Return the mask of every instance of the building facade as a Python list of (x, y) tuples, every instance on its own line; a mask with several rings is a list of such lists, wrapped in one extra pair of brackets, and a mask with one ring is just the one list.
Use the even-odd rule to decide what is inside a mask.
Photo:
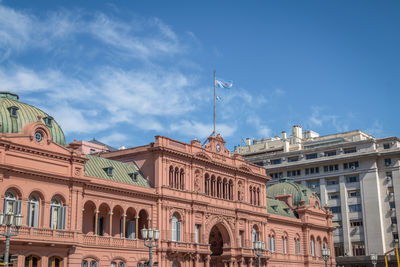
[[(307, 188), (287, 180), (267, 188), (266, 183), (270, 178), (263, 168), (246, 162), (240, 155), (231, 155), (225, 147), (225, 143), (221, 136), (210, 137), (207, 145), (203, 147), (197, 139), (188, 144), (157, 135), (154, 143), (139, 147), (87, 155), (83, 154), (85, 142), (75, 142), (66, 145), (62, 130), (53, 118), (39, 109), (19, 101), (18, 96), (12, 93), (2, 92), (0, 96), (0, 200), (4, 203), (1, 212), (22, 214), (25, 218), (17, 236), (12, 238), (10, 252), (15, 266), (28, 267), (49, 266), (116, 267), (137, 266), (148, 260), (148, 249), (144, 246), (141, 234), (143, 228), (159, 229), (161, 234), (154, 256), (159, 266), (200, 267), (223, 267), (256, 266), (256, 260), (252, 244), (257, 240), (266, 242), (268, 251), (262, 255), (262, 266), (321, 266), (324, 262), (321, 253), (322, 246), (333, 250), (332, 213), (322, 205), (317, 195)], [(327, 265), (335, 267), (335, 258), (331, 257)], [(4, 251), (5, 243), (0, 242), (0, 250)], [(1, 231), (6, 231), (3, 224)]]
[[(268, 138), (254, 141), (248, 140), (245, 146), (236, 147), (236, 151), (248, 161), (266, 168), (268, 174), (272, 179), (269, 184), (274, 184), (280, 179), (288, 177), (312, 190), (320, 197), (322, 205), (328, 205), (333, 213), (333, 224), (336, 228), (334, 232), (335, 253), (337, 257), (337, 263), (346, 262), (347, 266), (360, 266), (370, 261), (368, 255), (375, 253), (381, 255), (398, 246), (398, 227), (397, 222), (399, 218), (400, 197), (396, 197), (400, 191), (400, 176), (399, 169), (400, 143), (398, 137), (375, 138), (361, 131), (354, 131), (329, 135), (321, 137), (313, 131), (302, 131), (301, 126), (294, 126), (289, 137), (284, 131), (281, 137)], [(353, 256), (354, 262), (349, 261), (346, 256)]]

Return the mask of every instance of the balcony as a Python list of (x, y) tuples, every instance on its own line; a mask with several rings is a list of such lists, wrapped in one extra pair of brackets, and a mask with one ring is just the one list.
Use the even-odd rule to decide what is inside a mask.
[[(55, 243), (72, 244), (77, 242), (78, 237), (78, 233), (71, 231), (55, 229), (43, 228), (37, 228), (22, 226), (20, 229), (19, 234), (12, 239), (21, 240), (28, 240), (34, 242), (48, 242)], [(5, 226), (0, 227), (1, 232), (5, 232)]]

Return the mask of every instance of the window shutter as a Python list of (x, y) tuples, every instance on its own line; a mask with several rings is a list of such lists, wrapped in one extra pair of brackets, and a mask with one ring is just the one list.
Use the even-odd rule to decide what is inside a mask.
[(15, 208), (16, 214), (21, 214), (22, 212), (21, 213), (22, 209), (22, 200), (17, 200), (16, 203), (16, 210)]
[(50, 228), (53, 229), (54, 229), (53, 216), (55, 212), (54, 213), (55, 207), (53, 206), (51, 206), (50, 219)]
[(195, 228), (195, 243), (198, 243), (198, 226), (196, 223)]
[(56, 209), (58, 209), (57, 215), (58, 215), (56, 226), (56, 229), (63, 229), (61, 228), (62, 226), (62, 211), (61, 207), (56, 207)]
[(67, 206), (62, 206), (64, 207), (61, 207), (62, 220), (61, 221), (61, 229), (66, 229), (66, 218)]
[(273, 236), (273, 250), (275, 253), (276, 249), (276, 245), (275, 247), (276, 243), (275, 245), (275, 239)]
[(177, 240), (175, 241), (181, 241), (181, 222), (178, 221), (177, 224)]
[(128, 224), (128, 238), (131, 239), (135, 239), (135, 221), (129, 221)]
[(6, 198), (4, 200), (4, 207), (3, 211), (4, 215), (7, 214), (8, 208), (8, 202)]
[(34, 212), (33, 225), (34, 227), (38, 227), (39, 215), (39, 203), (34, 203)]
[(174, 217), (173, 217), (171, 225), (171, 240), (173, 241), (177, 241), (177, 223)]
[(28, 215), (27, 213), (28, 217), (28, 227), (31, 227), (32, 225), (32, 219), (33, 221), (32, 214), (32, 207), (33, 203), (29, 202), (28, 203)]

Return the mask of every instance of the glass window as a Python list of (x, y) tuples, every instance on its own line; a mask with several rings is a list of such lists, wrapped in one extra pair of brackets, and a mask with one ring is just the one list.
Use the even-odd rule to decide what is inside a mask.
[(65, 229), (66, 215), (66, 206), (62, 206), (61, 201), (57, 200), (59, 199), (55, 197), (53, 197), (51, 202), (50, 227), (53, 229)]
[(171, 237), (172, 241), (179, 242), (181, 241), (181, 223), (179, 220), (177, 215), (175, 213), (172, 217), (171, 224)]
[(341, 211), (341, 207), (339, 206), (334, 206), (336, 207), (332, 207), (329, 209), (333, 212), (331, 213), (340, 213)]
[(41, 259), (39, 257), (33, 255), (25, 257), (25, 267), (38, 267), (42, 264), (40, 263)]
[(387, 143), (383, 145), (384, 149), (390, 149), (390, 145), (391, 144)]
[(297, 156), (293, 157), (288, 157), (288, 162), (294, 162), (299, 160), (299, 157)]
[(27, 215), (28, 225), (30, 227), (38, 227), (39, 213), (39, 200), (35, 195), (31, 194), (29, 198), (28, 207), (28, 217)]
[(62, 259), (58, 257), (52, 256), (54, 257), (50, 257), (48, 261), (48, 267), (61, 267), (63, 266), (62, 261)]
[(391, 158), (388, 158), (384, 159), (385, 166), (387, 166), (391, 165)]
[(335, 156), (336, 155), (336, 151), (328, 151), (324, 153), (326, 157), (327, 156)]
[(354, 197), (359, 197), (360, 195), (360, 191), (359, 190), (355, 190), (353, 191), (348, 191), (348, 196), (349, 198)]
[(317, 158), (317, 153), (312, 153), (314, 154), (308, 154), (306, 155), (306, 159), (313, 159)]
[(346, 177), (346, 183), (352, 183), (359, 182), (359, 177), (357, 176), (348, 176), (350, 177)]
[(199, 238), (200, 226), (199, 224), (195, 224), (195, 243), (199, 243)]
[(239, 247), (242, 247), (243, 237), (244, 231), (240, 230), (239, 233)]
[(332, 185), (339, 184), (339, 183), (338, 179), (331, 179), (327, 180), (326, 184), (327, 182), (327, 185)]
[(349, 212), (358, 212), (362, 211), (361, 204), (356, 204), (352, 205), (349, 205)]
[(358, 150), (355, 149), (357, 148), (355, 147), (351, 148), (348, 148), (344, 149), (344, 154), (354, 153)]
[(391, 209), (395, 209), (395, 202), (391, 201), (390, 203), (389, 201), (389, 206)]
[(253, 249), (255, 245), (256, 240), (257, 242), (258, 240), (258, 235), (257, 231), (255, 227), (253, 227), (252, 230), (252, 239)]
[(337, 192), (333, 192), (335, 193), (329, 193), (328, 196), (329, 199), (339, 199), (340, 198), (340, 194)]
[(281, 159), (274, 159), (272, 160), (271, 161), (272, 166), (273, 165), (277, 164), (281, 164)]

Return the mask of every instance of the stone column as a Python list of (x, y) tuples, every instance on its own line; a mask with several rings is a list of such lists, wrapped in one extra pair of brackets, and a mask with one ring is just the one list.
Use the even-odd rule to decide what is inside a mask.
[(139, 223), (139, 216), (135, 216), (134, 219), (135, 217), (135, 238), (138, 239), (139, 235), (138, 225)]
[(205, 267), (210, 267), (210, 257), (208, 254), (204, 260), (205, 264)]
[(112, 232), (112, 228), (113, 214), (112, 212), (109, 212), (109, 236), (112, 237), (113, 237)]
[(95, 224), (94, 235), (98, 235), (98, 216), (99, 212), (97, 209), (95, 212)]
[(128, 215), (124, 214), (122, 215), (123, 217), (123, 227), (122, 231), (123, 235), (123, 238), (125, 238), (126, 232), (126, 216)]

